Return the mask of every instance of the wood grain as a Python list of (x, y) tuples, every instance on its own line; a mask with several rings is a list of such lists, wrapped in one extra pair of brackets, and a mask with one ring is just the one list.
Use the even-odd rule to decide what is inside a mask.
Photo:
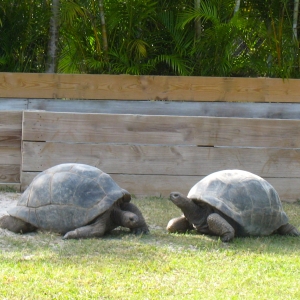
[(12, 165), (14, 164), (10, 164), (4, 165), (6, 164), (0, 164), (0, 182), (3, 183), (20, 183), (20, 164)]
[(15, 183), (20, 182), (21, 153), (21, 143), (22, 121), (22, 112), (18, 111), (0, 111), (0, 183)]
[[(135, 175), (111, 174), (112, 178), (123, 188), (129, 191), (133, 195), (140, 197), (151, 196), (164, 197), (168, 197), (171, 192), (177, 191), (187, 195), (188, 192), (193, 185), (203, 178), (203, 176), (179, 176), (157, 175)], [(282, 201), (293, 202), (297, 201), (299, 198), (299, 190), (298, 186), (299, 182), (299, 178), (264, 178), (272, 184), (279, 194)], [(22, 180), (21, 190), (24, 191), (31, 182), (35, 176), (41, 172), (21, 172)]]
[(4, 98), (0, 98), (0, 109), (1, 111), (5, 110), (10, 111), (22, 111), (26, 109), (28, 109), (28, 100), (26, 99), (20, 99)]
[[(187, 195), (191, 187), (205, 176), (171, 176), (163, 175), (165, 176), (157, 175), (133, 175), (111, 174), (112, 178), (122, 187), (128, 190), (128, 191), (136, 196), (160, 196), (169, 197), (170, 192), (178, 191), (186, 195)], [(272, 184), (279, 194), (282, 201), (293, 202), (297, 201), (299, 198), (299, 190), (298, 186), (299, 182), (298, 178), (265, 178), (268, 182)]]
[(0, 147), (15, 147), (20, 148), (21, 144), (22, 128), (22, 112), (20, 111), (0, 111)]
[[(285, 119), (299, 119), (300, 113), (300, 103), (249, 103), (227, 102), (190, 102), (160, 101), (137, 101), (97, 100), (80, 100), (36, 99), (28, 99), (28, 109), (33, 110), (40, 110), (62, 112), (97, 113), (120, 114), (132, 114), (155, 115), (196, 116), (230, 117), (249, 118), (262, 118)], [(0, 99), (0, 106), (3, 110), (1, 103)], [(15, 106), (9, 106), (12, 108)]]
[(218, 170), (227, 169), (243, 169), (264, 177), (300, 177), (300, 149), (254, 148), (224, 148), (184, 146), (126, 145), (122, 145), (112, 144), (108, 145), (102, 144), (78, 144), (43, 142), (23, 142), (22, 171), (41, 171), (58, 164), (70, 162), (83, 163), (98, 167), (107, 173), (116, 174), (183, 175), (189, 176), (198, 175), (196, 176), (206, 175)]
[(24, 111), (23, 134), (23, 141), (43, 141), (85, 143), (115, 143), (138, 144), (195, 145), (202, 146), (263, 147), (300, 148), (300, 139), (295, 138), (300, 131), (300, 122), (296, 120), (258, 119), (202, 117), (165, 116), (93, 114), (67, 113), (32, 111)]
[(140, 100), (179, 101), (217, 101), (240, 102), (299, 102), (299, 79), (294, 79), (285, 80), (272, 78), (240, 78), (218, 77), (195, 77), (167, 76), (144, 76), (122, 75), (57, 74), (15, 73), (0, 73), (0, 97), (19, 98), (87, 99)]
[(0, 166), (3, 165), (19, 165), (20, 167), (21, 161), (21, 148), (19, 147), (1, 147), (0, 145)]
[(121, 101), (115, 100), (72, 100), (50, 99), (16, 99), (0, 98), (0, 110), (41, 110), (57, 112), (97, 113), (120, 114), (164, 115), (183, 116), (229, 117), (246, 118), (257, 118), (280, 119), (299, 119), (300, 113), (300, 103), (257, 103), (223, 102), (195, 102), (157, 101), (135, 101), (125, 100)]

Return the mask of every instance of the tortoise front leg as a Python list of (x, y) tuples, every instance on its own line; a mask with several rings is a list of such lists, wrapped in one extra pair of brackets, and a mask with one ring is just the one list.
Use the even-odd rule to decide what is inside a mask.
[(111, 211), (110, 210), (98, 217), (94, 223), (81, 227), (75, 229), (75, 230), (67, 232), (64, 236), (63, 239), (77, 239), (84, 238), (101, 237), (104, 235), (107, 230), (107, 227), (110, 222), (110, 215)]
[(222, 217), (218, 214), (217, 213), (213, 213), (208, 216), (207, 221), (208, 227), (211, 232), (216, 235), (221, 237), (222, 242), (227, 242), (231, 241), (234, 237), (235, 235), (235, 231), (233, 227)]
[(184, 233), (188, 231), (194, 229), (193, 227), (184, 216), (179, 216), (181, 217), (174, 218), (169, 221), (167, 226), (167, 230), (171, 233)]

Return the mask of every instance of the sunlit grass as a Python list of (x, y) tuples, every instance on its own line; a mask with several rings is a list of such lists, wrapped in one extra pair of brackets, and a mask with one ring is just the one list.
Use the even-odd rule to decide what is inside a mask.
[[(183, 235), (166, 233), (165, 227), (169, 219), (180, 215), (180, 211), (166, 199), (161, 198), (133, 199), (141, 209), (150, 227), (151, 235), (133, 236), (125, 230), (117, 230), (101, 239), (75, 240), (62, 241), (61, 236), (49, 233), (41, 233), (25, 235), (17, 235), (1, 230), (0, 250), (0, 299), (175, 299), (299, 299), (300, 265), (299, 251), (300, 245), (300, 238), (276, 236), (247, 238), (236, 238), (231, 244), (224, 244), (218, 238), (205, 236), (193, 233)], [(299, 228), (300, 204), (283, 204), (292, 224)]]

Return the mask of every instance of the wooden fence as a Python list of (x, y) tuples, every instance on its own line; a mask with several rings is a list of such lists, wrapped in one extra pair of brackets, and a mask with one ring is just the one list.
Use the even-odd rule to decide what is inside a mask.
[(300, 96), (297, 91), (300, 81), (262, 78), (223, 78), (102, 75), (77, 75), (0, 73), (0, 149), (0, 182), (4, 185), (12, 185), (23, 190), (39, 172), (56, 164), (67, 162), (76, 162), (89, 164), (97, 167), (110, 174), (121, 186), (137, 196), (146, 195), (166, 196), (172, 191), (176, 190), (187, 193), (191, 186), (206, 175), (217, 170), (238, 168), (250, 171), (263, 177), (273, 184), (284, 201), (296, 201), (300, 195), (300, 138)]

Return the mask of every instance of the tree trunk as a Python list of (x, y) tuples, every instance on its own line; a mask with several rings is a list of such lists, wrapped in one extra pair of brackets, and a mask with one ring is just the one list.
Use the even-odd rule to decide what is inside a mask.
[(234, 14), (235, 14), (239, 11), (240, 5), (240, 0), (236, 0), (235, 3)]
[(50, 21), (50, 37), (48, 47), (48, 62), (46, 70), (46, 73), (55, 73), (57, 68), (57, 50), (58, 38), (59, 8), (59, 0), (52, 0), (52, 15)]
[[(200, 19), (196, 19), (195, 22), (195, 37), (197, 41), (200, 38), (201, 34), (201, 21)], [(194, 5), (195, 10), (199, 10), (201, 4), (201, 0), (195, 0)]]
[(101, 23), (102, 33), (103, 46), (104, 58), (107, 59), (108, 46), (107, 35), (105, 19), (104, 8), (103, 0), (99, 0), (100, 14)]
[(293, 19), (293, 36), (295, 39), (296, 40), (298, 39), (298, 35), (297, 28), (298, 22), (299, 6), (299, 0), (294, 0), (294, 4)]

